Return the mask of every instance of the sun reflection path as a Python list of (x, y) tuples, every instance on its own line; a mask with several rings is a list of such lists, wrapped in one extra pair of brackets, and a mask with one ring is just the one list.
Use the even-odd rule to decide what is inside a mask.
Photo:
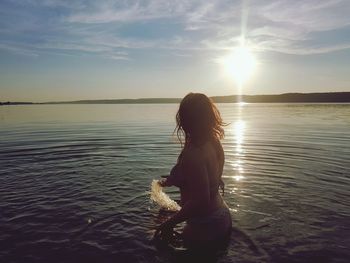
[[(242, 119), (238, 119), (233, 125), (233, 131), (235, 135), (236, 146), (235, 157), (235, 161), (232, 165), (235, 171), (235, 175), (232, 177), (237, 181), (239, 181), (244, 178), (243, 174), (244, 172), (243, 165), (243, 161), (244, 151), (242, 146), (243, 144), (244, 137), (245, 123)], [(242, 105), (238, 105), (239, 108), (243, 107)]]

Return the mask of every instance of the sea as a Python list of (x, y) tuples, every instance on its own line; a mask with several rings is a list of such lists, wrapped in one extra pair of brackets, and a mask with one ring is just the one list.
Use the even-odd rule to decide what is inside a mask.
[[(225, 123), (225, 137), (222, 142), (225, 153), (225, 164), (222, 177), (225, 183), (224, 199), (228, 205), (232, 216), (233, 230), (228, 244), (214, 253), (197, 260), (201, 255), (206, 255), (207, 251), (191, 251), (182, 246), (180, 239), (164, 244), (154, 240), (153, 235), (157, 226), (172, 215), (150, 199), (152, 182), (169, 173), (182, 148), (173, 132), (178, 104), (108, 104), (16, 105), (0, 106), (0, 263), (69, 262), (278, 262), (350, 262), (350, 104), (302, 104), (225, 103), (217, 105)], [(179, 199), (179, 190), (172, 187), (163, 190), (173, 200)], [(181, 231), (182, 224), (176, 230)]]

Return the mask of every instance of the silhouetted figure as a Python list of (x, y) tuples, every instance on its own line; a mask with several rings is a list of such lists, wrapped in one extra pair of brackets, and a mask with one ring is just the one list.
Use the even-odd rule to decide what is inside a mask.
[[(182, 234), (186, 246), (193, 247), (213, 246), (226, 239), (230, 236), (232, 225), (231, 217), (229, 209), (219, 192), (219, 188), (225, 189), (221, 178), (224, 164), (224, 152), (220, 140), (224, 137), (223, 122), (218, 110), (211, 100), (205, 94), (193, 93), (189, 93), (181, 102), (179, 109), (176, 116), (177, 125), (176, 129), (177, 135), (183, 147), (176, 164), (171, 171), (170, 176), (159, 181), (160, 186), (176, 186), (180, 188), (181, 198), (181, 210), (158, 227), (155, 235), (164, 238), (170, 237), (173, 231), (174, 226), (182, 222), (186, 221), (186, 225)], [(182, 140), (184, 136), (184, 143)]]

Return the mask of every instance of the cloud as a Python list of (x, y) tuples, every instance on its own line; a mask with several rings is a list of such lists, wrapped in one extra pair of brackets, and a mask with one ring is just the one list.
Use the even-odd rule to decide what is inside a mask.
[[(19, 54), (34, 54), (39, 55), (43, 52), (64, 53), (68, 51), (84, 53), (121, 60), (127, 60), (134, 50), (146, 50), (155, 49), (170, 50), (169, 54), (176, 54), (172, 50), (183, 50), (189, 55), (188, 51), (224, 51), (238, 45), (243, 32), (249, 46), (261, 52), (270, 51), (300, 55), (326, 53), (349, 48), (350, 38), (340, 37), (350, 26), (350, 17), (347, 12), (350, 8), (350, 0), (293, 0), (262, 1), (258, 0), (244, 1), (231, 1), (227, 0), (215, 1), (196, 0), (192, 1), (179, 0), (113, 1), (108, 0), (104, 1), (30, 0), (5, 0), (0, 3), (0, 49)], [(151, 38), (125, 36), (122, 32), (132, 24), (134, 28), (141, 24), (145, 31), (154, 27), (155, 23), (169, 25), (167, 34), (155, 31)], [(331, 32), (339, 32), (332, 36), (334, 41), (324, 41), (320, 32), (327, 35)], [(171, 23), (177, 27), (170, 27)]]
[[(239, 43), (239, 37), (243, 34), (251, 47), (259, 51), (273, 51), (290, 54), (302, 55), (333, 52), (339, 50), (348, 49), (350, 40), (335, 36), (332, 37), (339, 40), (325, 46), (322, 43), (323, 39), (318, 39), (319, 32), (324, 32), (340, 30), (339, 35), (342, 34), (341, 30), (346, 30), (350, 28), (350, 16), (348, 16), (346, 10), (350, 10), (350, 2), (342, 0), (321, 1), (317, 0), (301, 1), (302, 0), (290, 1), (286, 0), (274, 1), (246, 1), (245, 5), (236, 3), (228, 4), (223, 1), (214, 5), (206, 5), (205, 12), (200, 11), (196, 12), (197, 16), (191, 16), (197, 18), (187, 20), (187, 26), (192, 29), (212, 31), (211, 35), (200, 42), (209, 49), (229, 49), (235, 46)], [(245, 28), (241, 29), (242, 22)], [(315, 45), (318, 40), (320, 43)]]
[(317, 45), (309, 45), (313, 42), (322, 41), (317, 38), (317, 33), (346, 28), (350, 26), (350, 18), (343, 10), (350, 10), (350, 2), (338, 0), (324, 1), (308, 0), (310, 1), (302, 1), (298, 0), (294, 1), (280, 0), (264, 6), (259, 6), (252, 8), (251, 13), (252, 18), (251, 25), (248, 35), (258, 48), (265, 50), (274, 50), (282, 53), (295, 54), (306, 54), (325, 53), (348, 48), (349, 40), (344, 43), (339, 38), (339, 42), (326, 47), (317, 47)]
[(10, 51), (12, 53), (19, 55), (29, 56), (32, 57), (37, 57), (39, 56), (37, 52), (36, 52), (32, 50), (34, 49), (23, 46), (18, 46), (17, 44), (11, 43), (0, 43), (0, 50)]
[(175, 17), (184, 14), (186, 10), (186, 7), (191, 6), (190, 1), (185, 2), (179, 1), (150, 0), (146, 1), (139, 1), (132, 0), (128, 1), (99, 1), (93, 10), (90, 9), (84, 10), (72, 14), (67, 17), (67, 21), (77, 23), (100, 23), (123, 22), (132, 22), (149, 20), (163, 18)]
[(124, 56), (114, 55), (112, 55), (110, 56), (107, 57), (114, 60), (130, 60), (128, 57)]
[(307, 1), (297, 0), (293, 1), (281, 0), (262, 7), (259, 11), (262, 11), (262, 17), (266, 18), (268, 21), (283, 25), (289, 25), (296, 26), (305, 31), (320, 31), (329, 30), (348, 25), (350, 25), (350, 19), (343, 10), (349, 10), (350, 6), (349, 1), (339, 0), (311, 0)]

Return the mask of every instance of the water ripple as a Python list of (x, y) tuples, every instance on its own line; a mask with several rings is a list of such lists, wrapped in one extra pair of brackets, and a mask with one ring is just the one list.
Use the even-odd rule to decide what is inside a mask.
[[(172, 135), (177, 105), (62, 105), (32, 106), (1, 108), (0, 137), (0, 262), (167, 262), (186, 261), (187, 255), (156, 247), (151, 241), (152, 234), (156, 226), (170, 215), (161, 213), (149, 200), (148, 192), (152, 179), (168, 174), (171, 166), (175, 162), (180, 149)], [(225, 199), (230, 207), (233, 218), (234, 230), (228, 249), (216, 260), (220, 262), (346, 262), (349, 257), (350, 229), (348, 224), (350, 217), (350, 190), (349, 186), (350, 174), (350, 105), (322, 104), (303, 105), (277, 104), (249, 104), (241, 108), (231, 104), (218, 105), (226, 122), (231, 124), (225, 127), (226, 137), (223, 143), (226, 159), (223, 176), (226, 186)], [(172, 198), (179, 199), (179, 192), (173, 188), (168, 190)]]

